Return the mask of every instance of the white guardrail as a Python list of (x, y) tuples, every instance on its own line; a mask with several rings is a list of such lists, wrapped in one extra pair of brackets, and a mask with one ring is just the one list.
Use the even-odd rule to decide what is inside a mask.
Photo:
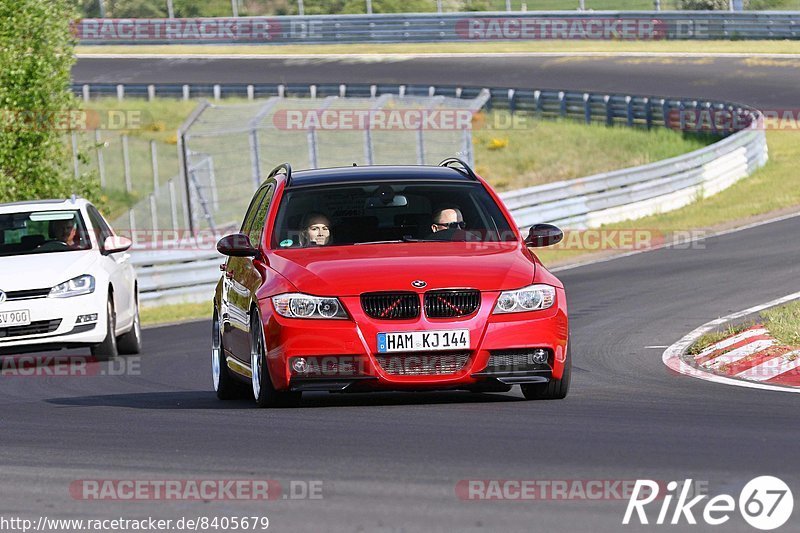
[[(673, 210), (721, 191), (765, 164), (769, 156), (765, 132), (759, 120), (754, 120), (750, 127), (729, 136), (707, 147), (676, 157), (650, 164), (581, 178), (542, 185), (503, 193), (501, 197), (510, 210), (518, 227), (524, 228), (536, 223), (553, 223), (569, 229), (582, 229)], [(205, 246), (198, 246), (193, 250), (141, 250), (132, 252), (132, 261), (138, 272), (142, 306), (147, 307), (173, 303), (210, 301), (215, 286), (220, 276), (219, 265), (225, 259), (214, 250), (213, 239), (205, 238)]]

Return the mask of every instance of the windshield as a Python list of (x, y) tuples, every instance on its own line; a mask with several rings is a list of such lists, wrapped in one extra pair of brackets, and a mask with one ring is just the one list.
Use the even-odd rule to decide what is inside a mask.
[(498, 241), (515, 241), (517, 237), (497, 205), (480, 183), (414, 182), (392, 182), (377, 184), (349, 184), (305, 187), (287, 191), (282, 200), (272, 238), (272, 248), (285, 248), (368, 244), (385, 242)]
[(91, 245), (82, 216), (78, 210), (21, 212), (0, 214), (0, 256), (8, 256), (55, 252), (64, 252), (90, 249)]

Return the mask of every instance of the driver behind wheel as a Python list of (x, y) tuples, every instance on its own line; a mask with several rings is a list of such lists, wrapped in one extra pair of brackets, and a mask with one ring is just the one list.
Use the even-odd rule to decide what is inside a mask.
[(75, 224), (75, 218), (64, 220), (54, 220), (50, 221), (48, 230), (50, 238), (57, 240), (62, 242), (71, 248), (76, 248), (80, 247), (80, 237), (78, 234)]

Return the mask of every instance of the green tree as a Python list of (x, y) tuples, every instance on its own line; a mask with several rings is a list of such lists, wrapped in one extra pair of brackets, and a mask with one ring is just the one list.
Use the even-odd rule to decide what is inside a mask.
[[(730, 7), (729, 0), (679, 0), (678, 5), (678, 9), (689, 10), (728, 10)], [(744, 7), (747, 8), (748, 0), (745, 0)]]
[(85, 176), (74, 178), (71, 166), (71, 154), (65, 141), (64, 117), (69, 116), (69, 111), (79, 108), (70, 90), (70, 70), (74, 60), (73, 54), (74, 40), (70, 25), (77, 15), (67, 0), (0, 0), (0, 201), (64, 197), (73, 193), (95, 199), (98, 191), (97, 182)]

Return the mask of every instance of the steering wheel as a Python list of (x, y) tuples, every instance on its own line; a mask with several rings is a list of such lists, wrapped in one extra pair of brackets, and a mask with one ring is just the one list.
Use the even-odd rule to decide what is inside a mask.
[(58, 240), (48, 240), (37, 247), (36, 250), (44, 252), (51, 251), (61, 251), (71, 248), (67, 244), (62, 241)]

